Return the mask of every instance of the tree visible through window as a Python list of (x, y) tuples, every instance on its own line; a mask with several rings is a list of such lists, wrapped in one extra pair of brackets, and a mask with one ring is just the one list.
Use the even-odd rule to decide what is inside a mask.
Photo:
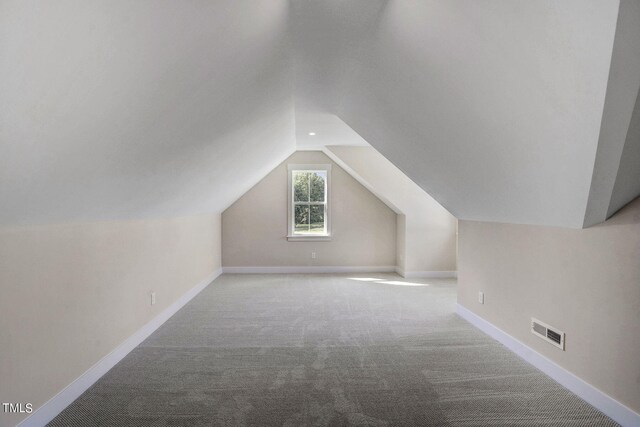
[(293, 170), (291, 176), (293, 191), (293, 234), (327, 234), (327, 170)]
[(325, 240), (331, 240), (331, 222), (329, 205), (331, 186), (331, 164), (287, 164), (288, 174), (288, 228), (287, 237), (288, 241)]
[(289, 236), (329, 236), (328, 204), (329, 180), (330, 165), (289, 165)]

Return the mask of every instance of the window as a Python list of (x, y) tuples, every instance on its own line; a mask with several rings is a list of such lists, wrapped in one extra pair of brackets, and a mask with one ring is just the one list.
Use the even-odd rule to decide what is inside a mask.
[(330, 177), (331, 165), (288, 165), (288, 171), (289, 175), (288, 180), (289, 205), (288, 222), (288, 240), (328, 240), (330, 235), (329, 206)]

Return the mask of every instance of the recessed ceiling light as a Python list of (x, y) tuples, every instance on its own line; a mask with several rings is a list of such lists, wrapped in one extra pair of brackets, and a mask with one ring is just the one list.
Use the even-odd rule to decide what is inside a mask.
[(309, 132), (308, 135), (310, 136), (314, 136), (317, 134), (314, 132)]

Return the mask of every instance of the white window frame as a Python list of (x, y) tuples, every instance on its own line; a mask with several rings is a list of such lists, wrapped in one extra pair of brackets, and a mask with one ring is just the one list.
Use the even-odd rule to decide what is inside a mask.
[[(331, 164), (288, 164), (288, 222), (287, 241), (326, 241), (331, 240), (331, 213), (330, 209), (331, 203)], [(326, 234), (294, 234), (294, 220), (293, 171), (300, 171), (317, 172), (326, 171), (325, 206), (325, 224)]]

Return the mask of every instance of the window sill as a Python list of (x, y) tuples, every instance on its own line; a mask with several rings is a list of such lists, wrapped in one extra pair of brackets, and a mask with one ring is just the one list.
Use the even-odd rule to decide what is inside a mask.
[(288, 235), (287, 238), (288, 241), (331, 241), (331, 235)]

